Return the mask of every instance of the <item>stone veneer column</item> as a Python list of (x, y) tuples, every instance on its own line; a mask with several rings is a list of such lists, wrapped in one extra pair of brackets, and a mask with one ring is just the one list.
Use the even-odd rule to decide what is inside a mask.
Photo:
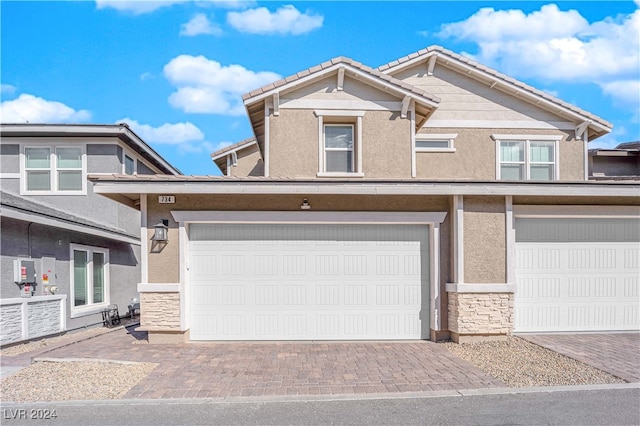
[(509, 285), (489, 285), (493, 287), (502, 287), (501, 291), (483, 291), (482, 285), (474, 285), (479, 288), (474, 292), (473, 285), (466, 285), (464, 289), (448, 287), (448, 314), (449, 328), (454, 341), (460, 343), (481, 340), (495, 340), (504, 339), (513, 332), (513, 324), (514, 294)]

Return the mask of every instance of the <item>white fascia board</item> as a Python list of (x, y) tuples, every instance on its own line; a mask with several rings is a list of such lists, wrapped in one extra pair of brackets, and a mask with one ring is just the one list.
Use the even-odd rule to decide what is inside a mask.
[(172, 211), (171, 213), (175, 221), (181, 223), (211, 223), (234, 224), (249, 223), (272, 224), (284, 223), (313, 224), (402, 224), (413, 225), (441, 223), (445, 220), (447, 212), (347, 212), (325, 211)]
[(422, 182), (410, 183), (397, 183), (337, 182), (333, 184), (320, 184), (313, 182), (258, 182), (254, 183), (218, 180), (206, 182), (199, 181), (185, 182), (94, 182), (94, 192), (101, 194), (259, 194), (287, 194), (368, 195), (504, 195), (527, 196), (583, 196), (616, 197), (623, 196), (640, 197), (640, 184), (604, 184), (578, 183), (573, 185), (560, 183), (545, 184), (463, 183), (426, 183)]
[(592, 205), (575, 205), (563, 206), (541, 205), (513, 205), (513, 216), (517, 218), (606, 218), (611, 219), (616, 218), (620, 219), (627, 218), (640, 220), (640, 206), (614, 206)]
[(140, 240), (122, 235), (91, 227), (78, 224), (74, 224), (54, 218), (49, 218), (35, 214), (31, 214), (6, 207), (8, 206), (3, 206), (0, 213), (0, 217), (6, 217), (24, 221), (38, 223), (43, 225), (50, 226), (102, 237), (135, 245), (141, 245)]
[(338, 63), (329, 67), (306, 76), (295, 80), (281, 86), (277, 87), (245, 100), (244, 103), (246, 107), (257, 102), (270, 97), (275, 93), (282, 93), (293, 87), (318, 80), (331, 73), (341, 68), (346, 70), (358, 76), (360, 80), (365, 80), (371, 85), (375, 86), (382, 85), (397, 93), (399, 97), (403, 97), (408, 96), (423, 104), (429, 105), (432, 108), (437, 108), (440, 104), (417, 94), (395, 85), (359, 69), (351, 66), (348, 64)]
[(244, 149), (252, 146), (257, 144), (257, 140), (253, 140), (255, 141), (252, 141), (237, 147), (224, 152), (215, 156), (211, 156), (212, 161), (222, 158), (227, 156), (233, 152), (237, 152)]

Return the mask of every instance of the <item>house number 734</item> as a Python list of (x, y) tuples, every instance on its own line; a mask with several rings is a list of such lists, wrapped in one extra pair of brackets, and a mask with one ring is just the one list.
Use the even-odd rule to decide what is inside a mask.
[(162, 204), (171, 204), (175, 203), (175, 196), (162, 195), (160, 196), (159, 197), (159, 203)]

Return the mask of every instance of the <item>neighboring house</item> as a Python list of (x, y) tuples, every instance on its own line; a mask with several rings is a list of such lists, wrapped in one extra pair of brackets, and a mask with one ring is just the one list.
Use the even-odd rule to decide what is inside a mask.
[[(95, 192), (140, 205), (147, 238), (143, 238), (143, 252), (148, 253), (139, 290), (142, 304), (141, 327), (148, 330), (150, 342), (197, 340), (266, 340), (445, 339), (464, 340), (500, 338), (515, 332), (640, 330), (640, 185), (627, 181), (593, 182), (588, 180), (588, 142), (610, 132), (612, 125), (605, 120), (437, 45), (374, 69), (347, 58), (337, 58), (251, 92), (243, 97), (255, 137), (212, 154), (225, 177), (91, 176)], [(168, 240), (161, 245), (150, 239), (161, 219), (169, 221)]]
[(640, 180), (640, 141), (635, 142), (629, 142), (620, 144), (613, 149), (607, 148), (598, 148), (589, 150), (589, 180)]
[[(116, 202), (94, 194), (92, 185), (87, 180), (87, 174), (114, 173), (135, 176), (162, 174), (181, 174), (125, 125), (83, 125), (1, 124), (0, 129), (0, 154), (1, 280), (0, 318), (2, 344), (9, 343), (102, 323), (102, 313), (109, 304), (117, 304), (121, 314), (125, 313), (132, 297), (137, 295), (136, 287), (141, 278), (140, 213), (133, 202)], [(27, 280), (36, 282), (29, 297), (21, 297), (21, 288), (15, 283), (14, 263), (18, 259), (33, 262), (35, 277), (29, 272)]]

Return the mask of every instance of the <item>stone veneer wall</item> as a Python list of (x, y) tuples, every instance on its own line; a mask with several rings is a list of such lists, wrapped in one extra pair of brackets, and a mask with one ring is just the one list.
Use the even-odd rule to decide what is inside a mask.
[(18, 341), (22, 339), (22, 304), (15, 304), (13, 305), (3, 305), (0, 309), (0, 344), (4, 344)]
[(27, 308), (28, 334), (28, 338), (33, 338), (56, 333), (62, 331), (60, 327), (61, 320), (60, 315), (60, 300), (50, 300), (33, 303), (28, 303)]
[(462, 293), (448, 292), (449, 328), (451, 332), (461, 335), (510, 335), (513, 328), (513, 312), (514, 298), (513, 293)]
[(141, 326), (147, 330), (170, 331), (180, 331), (180, 294), (176, 292), (145, 292), (140, 294), (141, 312)]

